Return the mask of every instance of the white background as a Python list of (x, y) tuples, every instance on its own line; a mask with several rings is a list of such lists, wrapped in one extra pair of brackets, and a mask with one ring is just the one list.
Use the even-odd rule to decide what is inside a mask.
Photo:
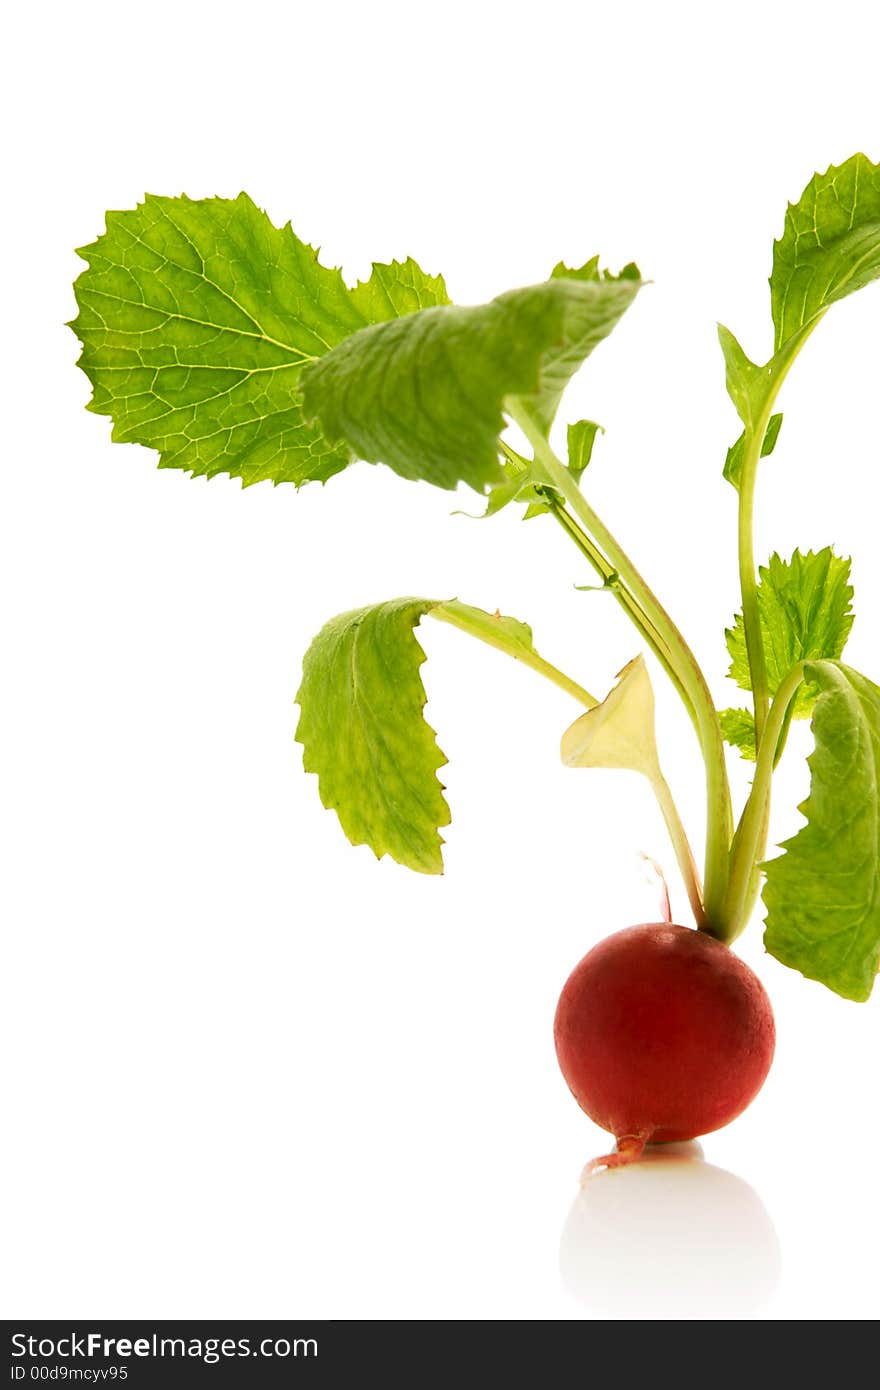
[[(723, 627), (737, 605), (734, 494), (720, 478), (725, 449), (739, 430), (725, 393), (714, 323), (724, 320), (761, 361), (771, 348), (767, 273), (786, 204), (814, 173), (860, 149), (880, 159), (875, 6), (502, 5), (174, 4), (19, 7), (7, 27), (4, 256), (3, 777), (3, 1315), (866, 1319), (876, 1317), (878, 1002), (848, 1004), (764, 956), (758, 920), (741, 943), (774, 999), (780, 1044), (769, 1083), (746, 1116), (703, 1143), (708, 1163), (605, 1175), (573, 1209), (581, 1165), (608, 1141), (574, 1106), (555, 1067), (550, 1021), (565, 974), (600, 936), (658, 910), (637, 852), (674, 864), (648, 789), (630, 774), (571, 773), (558, 765), (558, 736), (578, 710), (562, 693), (448, 628), (425, 631), (430, 716), (450, 761), (444, 774), (453, 811), (444, 878), (420, 878), (347, 843), (301, 768), (293, 703), (302, 652), (324, 619), (347, 607), (404, 593), (459, 597), (530, 620), (541, 650), (601, 694), (639, 644), (610, 600), (573, 590), (590, 576), (550, 522), (450, 517), (460, 499), (365, 465), (303, 493), (158, 472), (149, 451), (110, 444), (108, 420), (84, 412), (89, 393), (70, 330), (77, 247), (102, 231), (104, 208), (130, 208), (145, 192), (234, 195), (242, 188), (355, 278), (375, 259), (412, 254), (463, 302), (476, 302), (598, 252), (613, 269), (634, 257), (654, 283), (583, 371), (563, 410), (605, 424), (589, 477), (590, 497), (680, 621), (726, 705)], [(880, 671), (877, 378), (880, 295), (871, 289), (833, 309), (785, 389), (782, 441), (760, 478), (757, 552), (830, 543), (853, 555), (858, 614), (848, 659), (876, 677)], [(661, 753), (696, 841), (701, 837), (701, 774), (689, 727), (657, 674)], [(809, 735), (799, 729), (778, 782), (774, 838), (795, 830)]]

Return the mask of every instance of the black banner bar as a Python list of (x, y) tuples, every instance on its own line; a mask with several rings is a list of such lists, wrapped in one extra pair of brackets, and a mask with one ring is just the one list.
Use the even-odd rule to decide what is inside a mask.
[[(111, 1387), (115, 1390), (150, 1390), (155, 1387), (193, 1386), (193, 1390), (262, 1387), (338, 1387), (342, 1390), (438, 1387), (506, 1384), (541, 1388), (568, 1383), (595, 1385), (620, 1365), (622, 1375), (637, 1380), (663, 1373), (662, 1367), (679, 1363), (687, 1343), (692, 1360), (694, 1329), (682, 1333), (666, 1319), (652, 1320), (650, 1330), (621, 1339), (620, 1332), (590, 1319), (528, 1321), (186, 1320), (4, 1320), (0, 1349), (0, 1388), (37, 1386)], [(756, 1353), (749, 1337), (738, 1346), (725, 1339), (724, 1368), (729, 1378), (748, 1376)], [(717, 1333), (707, 1328), (701, 1339), (717, 1360)]]
[(0, 1388), (44, 1385), (135, 1390), (152, 1387), (224, 1387), (321, 1386), (392, 1386), (453, 1385), (473, 1379), (494, 1379), (504, 1371), (542, 1383), (556, 1371), (561, 1374), (591, 1335), (582, 1323), (522, 1323), (385, 1321), (192, 1321), (106, 1320), (89, 1318), (68, 1321), (4, 1320), (3, 1355), (0, 1359)]

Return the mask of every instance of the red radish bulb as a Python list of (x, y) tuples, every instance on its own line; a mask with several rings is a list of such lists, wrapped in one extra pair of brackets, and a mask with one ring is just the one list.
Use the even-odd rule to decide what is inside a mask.
[(769, 999), (756, 975), (726, 946), (703, 932), (662, 922), (626, 928), (602, 941), (580, 961), (564, 986), (555, 1017), (555, 1046), (562, 1073), (581, 1109), (617, 1139), (617, 1153), (594, 1161), (594, 1166), (617, 1166), (637, 1158), (646, 1144), (690, 1140), (726, 1125), (749, 1105), (766, 1078), (774, 1054), (775, 1028)]

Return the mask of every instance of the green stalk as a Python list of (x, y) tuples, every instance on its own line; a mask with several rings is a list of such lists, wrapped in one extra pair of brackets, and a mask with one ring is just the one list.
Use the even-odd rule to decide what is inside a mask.
[(754, 505), (758, 466), (768, 424), (781, 387), (800, 350), (823, 316), (824, 310), (782, 347), (764, 368), (755, 370), (757, 380), (762, 383), (762, 391), (754, 398), (749, 397), (746, 413), (751, 416), (753, 400), (761, 405), (754, 420), (745, 420), (745, 439), (739, 490), (738, 529), (738, 557), (744, 630), (754, 704), (756, 747), (760, 750), (769, 708), (769, 693), (763, 635), (761, 630), (753, 534)]
[(756, 884), (760, 879), (759, 862), (763, 857), (768, 825), (772, 776), (778, 759), (778, 748), (787, 731), (790, 709), (804, 676), (804, 662), (799, 662), (786, 676), (769, 708), (765, 729), (765, 738), (758, 752), (752, 788), (736, 833), (731, 856), (730, 877), (723, 914), (725, 929), (724, 939), (729, 942), (735, 939), (747, 925), (756, 896)]
[(743, 925), (737, 932), (739, 934), (751, 920), (762, 887), (763, 871), (762, 866), (766, 853), (770, 819), (770, 797), (769, 794), (761, 827), (751, 875), (745, 899), (741, 911), (741, 918)]
[[(755, 859), (748, 892), (742, 911), (742, 919), (745, 924), (750, 921), (761, 889), (762, 871), (760, 866), (766, 853), (770, 814), (770, 797), (768, 793), (766, 808), (755, 854)], [(793, 697), (789, 702), (776, 745), (773, 764), (773, 770), (777, 767), (786, 746), (795, 707), (796, 701)]]
[[(531, 649), (512, 639), (492, 616), (454, 601), (438, 604), (429, 610), (429, 617), (447, 623), (495, 648), (539, 673), (577, 700), (589, 710), (601, 703), (585, 689)], [(658, 765), (648, 776), (667, 828), (698, 926), (703, 927), (706, 923), (700, 880), (693, 853), (670, 789)]]
[(429, 616), (439, 621), (448, 623), (504, 653), (543, 676), (589, 709), (601, 702), (583, 687), (532, 650), (521, 644), (513, 642), (501, 629), (493, 630), (491, 616), (482, 622), (464, 605), (456, 606), (453, 600), (449, 603), (441, 603), (428, 610)]
[(765, 435), (779, 391), (801, 348), (824, 315), (824, 310), (780, 348), (763, 369), (756, 369), (756, 380), (763, 378), (763, 396), (759, 393), (760, 408), (754, 421), (750, 420), (753, 397), (747, 395), (743, 460), (739, 486), (738, 531), (738, 559), (742, 601), (743, 623), (754, 703), (756, 746), (756, 775), (731, 849), (730, 876), (722, 914), (723, 940), (732, 941), (743, 931), (751, 916), (760, 891), (761, 869), (769, 829), (771, 778), (787, 740), (797, 688), (803, 677), (803, 664), (792, 669), (770, 703), (763, 635), (761, 629), (753, 535), (754, 508), (757, 474)]
[(507, 402), (507, 413), (519, 426), (529, 441), (547, 482), (560, 493), (590, 536), (594, 538), (665, 644), (675, 673), (693, 708), (706, 771), (707, 799), (706, 861), (704, 902), (708, 929), (717, 934), (724, 930), (722, 912), (728, 874), (728, 856), (732, 827), (732, 809), (723, 742), (717, 713), (703, 673), (684, 638), (625, 552), (588, 503), (569, 472), (556, 456), (544, 435), (522, 408)]
[(696, 729), (696, 714), (688, 695), (673, 666), (668, 649), (659, 633), (622, 582), (612, 582), (618, 573), (574, 518), (556, 498), (556, 494), (547, 489), (543, 500), (554, 517), (585, 556), (647, 642), (669, 678), (675, 686)]
[(772, 408), (772, 399), (763, 412), (754, 431), (747, 430), (746, 434), (739, 491), (738, 534), (738, 557), (744, 631), (752, 687), (755, 723), (756, 747), (760, 750), (769, 706), (769, 696), (765, 652), (760, 623), (753, 535), (754, 501), (758, 466), (764, 437)]
[(669, 786), (659, 769), (651, 779), (651, 784), (666, 825), (698, 929), (707, 930), (708, 926), (698, 868), (686, 833)]

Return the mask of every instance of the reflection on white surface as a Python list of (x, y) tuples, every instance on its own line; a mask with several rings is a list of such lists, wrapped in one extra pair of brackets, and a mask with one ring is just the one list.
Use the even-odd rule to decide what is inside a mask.
[(562, 1277), (568, 1291), (592, 1313), (619, 1318), (731, 1318), (753, 1315), (768, 1300), (779, 1278), (781, 1260), (777, 1235), (769, 1214), (752, 1186), (730, 1172), (705, 1162), (699, 1145), (690, 1143), (648, 1150), (644, 1159), (628, 1167), (597, 1173), (588, 1179), (573, 1204), (562, 1233), (560, 1259)]

